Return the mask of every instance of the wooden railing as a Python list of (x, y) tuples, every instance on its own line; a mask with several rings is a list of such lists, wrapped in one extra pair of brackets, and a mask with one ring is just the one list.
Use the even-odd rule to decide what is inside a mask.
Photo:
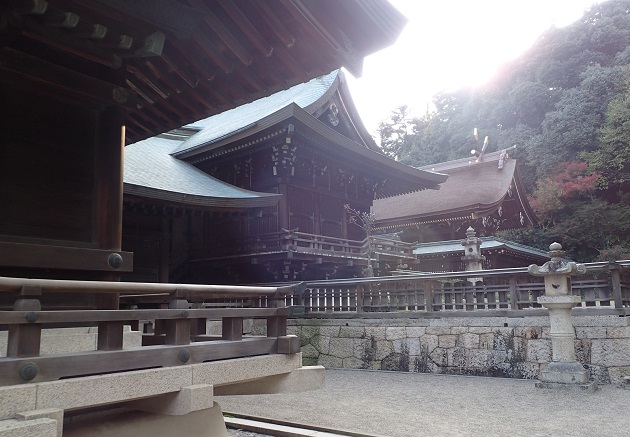
[[(78, 376), (171, 366), (255, 355), (297, 353), (300, 349), (299, 339), (286, 335), (286, 322), (289, 312), (283, 303), (285, 296), (296, 294), (296, 287), (252, 287), (170, 284), (46, 280), (0, 277), (0, 293), (14, 300), (13, 310), (0, 311), (0, 328), (8, 329), (7, 357), (0, 357), (0, 386), (31, 381), (43, 381)], [(40, 355), (42, 327), (98, 326), (96, 350), (68, 354)], [(71, 300), (71, 296), (86, 293), (92, 294), (119, 295), (123, 301), (159, 305), (158, 309), (84, 310), (42, 310), (41, 302), (54, 293), (62, 293)], [(139, 326), (148, 319), (155, 323), (154, 334), (143, 336), (141, 348), (123, 349), (123, 325)], [(259, 300), (263, 296), (268, 308), (205, 308), (202, 303), (208, 299), (255, 298)], [(243, 337), (243, 319), (262, 318), (267, 320), (267, 337)], [(222, 324), (222, 336), (206, 336), (206, 320), (220, 320)]]
[(307, 253), (322, 256), (330, 256), (345, 257), (368, 260), (368, 252), (372, 250), (372, 255), (377, 254), (408, 258), (414, 258), (412, 244), (375, 236), (360, 241), (307, 233), (294, 230), (282, 230), (282, 231), (247, 237), (194, 245), (191, 249), (191, 259), (211, 259), (217, 257), (244, 255), (256, 255), (281, 251), (288, 252)]
[[(426, 273), (411, 273), (403, 275), (372, 278), (318, 281), (304, 283), (305, 290), (302, 295), (287, 297), (286, 305), (303, 305), (305, 314), (320, 315), (328, 313), (407, 312), (440, 313), (496, 310), (507, 311), (529, 310), (541, 308), (536, 299), (544, 294), (543, 278), (528, 275), (526, 267), (509, 269), (489, 270), (474, 272)], [(582, 298), (581, 308), (595, 308), (600, 312), (625, 314), (630, 305), (630, 261), (621, 261), (614, 263), (586, 263), (587, 271), (585, 275), (572, 278), (572, 293)], [(477, 278), (483, 281), (473, 284), (466, 278)]]

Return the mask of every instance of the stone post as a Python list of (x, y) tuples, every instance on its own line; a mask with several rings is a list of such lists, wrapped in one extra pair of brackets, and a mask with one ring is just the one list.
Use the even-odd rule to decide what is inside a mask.
[[(465, 262), (466, 268), (465, 266), (466, 271), (474, 271), (483, 270), (483, 261), (485, 257), (481, 255), (480, 245), (481, 247), (481, 239), (477, 237), (474, 228), (469, 227), (466, 232), (466, 238), (460, 242), (464, 246), (465, 254), (461, 259)], [(468, 278), (466, 279), (474, 285), (477, 282), (481, 282), (482, 278), (476, 277), (478, 278)]]
[(536, 387), (585, 390), (594, 391), (597, 387), (596, 383), (590, 380), (590, 375), (576, 359), (575, 347), (574, 343), (575, 333), (571, 318), (571, 309), (580, 304), (582, 298), (571, 294), (569, 279), (571, 275), (584, 274), (586, 270), (585, 265), (568, 262), (563, 259), (565, 253), (559, 243), (552, 243), (549, 248), (551, 260), (542, 266), (530, 265), (528, 270), (531, 275), (544, 277), (545, 287), (545, 295), (538, 297), (537, 301), (544, 307), (548, 309), (550, 320), (550, 334), (552, 345), (552, 360), (540, 374)]

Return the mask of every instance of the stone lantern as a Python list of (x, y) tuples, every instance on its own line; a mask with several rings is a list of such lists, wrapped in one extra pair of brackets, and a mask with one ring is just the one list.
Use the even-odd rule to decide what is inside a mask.
[(541, 266), (530, 265), (528, 269), (529, 273), (535, 276), (543, 276), (545, 285), (545, 295), (538, 297), (537, 302), (549, 310), (550, 324), (550, 334), (552, 346), (552, 360), (540, 374), (539, 381), (536, 386), (540, 388), (552, 388), (579, 389), (592, 391), (597, 388), (596, 383), (590, 380), (590, 375), (576, 359), (575, 346), (575, 333), (571, 318), (571, 309), (581, 303), (581, 297), (570, 294), (570, 276), (586, 273), (585, 265), (565, 261), (562, 246), (554, 242), (549, 246), (551, 260)]
[[(474, 271), (483, 270), (483, 262), (486, 258), (481, 253), (480, 247), (481, 245), (481, 239), (477, 237), (474, 228), (469, 227), (466, 232), (466, 239), (462, 240), (461, 243), (464, 248), (465, 254), (461, 259), (465, 264), (466, 271)], [(482, 278), (477, 277), (475, 278), (467, 278), (467, 280), (473, 284), (477, 282), (481, 282)]]

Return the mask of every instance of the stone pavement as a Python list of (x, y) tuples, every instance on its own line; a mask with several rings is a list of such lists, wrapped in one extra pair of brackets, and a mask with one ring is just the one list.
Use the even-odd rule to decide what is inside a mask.
[(398, 437), (449, 436), (472, 436), (487, 437), (496, 436), (529, 437), (539, 436), (602, 437), (630, 436), (630, 423), (628, 415), (630, 391), (611, 385), (602, 386), (594, 393), (560, 391), (535, 388), (533, 380), (524, 380), (411, 373), (352, 370), (326, 370), (326, 388), (310, 392), (278, 395), (228, 396), (216, 398), (224, 411), (297, 422), (379, 436)]

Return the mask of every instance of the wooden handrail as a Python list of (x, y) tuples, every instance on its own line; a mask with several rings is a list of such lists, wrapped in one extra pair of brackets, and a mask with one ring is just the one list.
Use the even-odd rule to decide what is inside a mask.
[(56, 293), (60, 292), (85, 293), (131, 293), (139, 295), (156, 294), (168, 294), (177, 293), (182, 295), (189, 294), (205, 295), (214, 298), (273, 296), (283, 296), (292, 294), (296, 292), (298, 284), (274, 287), (260, 286), (241, 286), (219, 285), (187, 284), (118, 282), (38, 279), (7, 277), (0, 277), (0, 292), (12, 292), (19, 291), (24, 287), (34, 287), (39, 288), (45, 293), (49, 292)]

